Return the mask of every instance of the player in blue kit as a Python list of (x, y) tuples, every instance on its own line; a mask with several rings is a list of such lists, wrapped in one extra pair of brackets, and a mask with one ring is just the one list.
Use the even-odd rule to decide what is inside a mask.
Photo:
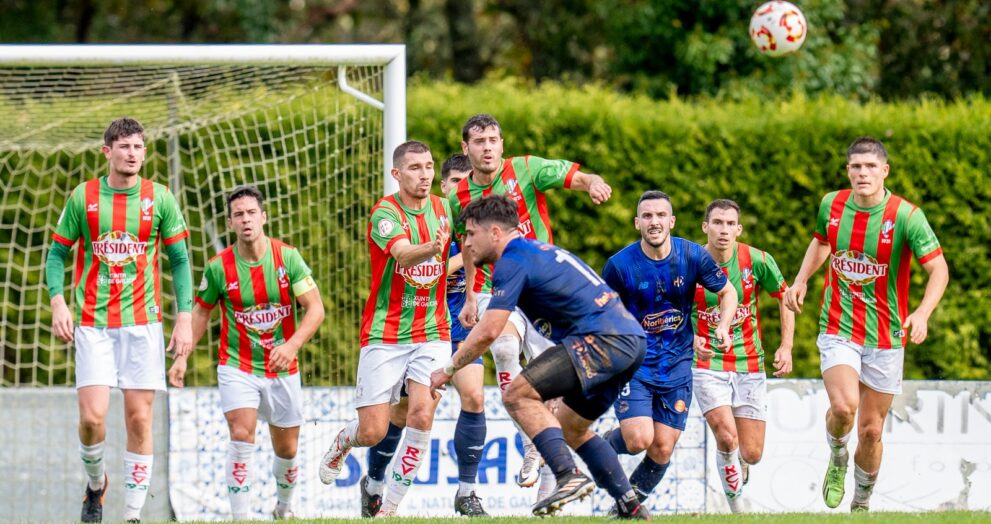
[[(484, 375), (483, 361), (481, 357), (462, 369), (451, 380), (460, 397), (461, 409), (455, 429), (454, 442), (458, 465), (459, 488), (454, 500), (454, 510), (463, 516), (480, 517), (487, 516), (480, 499), (476, 494), (476, 480), (486, 436), (486, 424), (483, 393)], [(374, 517), (381, 507), (386, 471), (399, 444), (406, 419), (407, 400), (404, 395), (400, 402), (391, 407), (389, 428), (385, 437), (377, 445), (370, 448), (368, 454), (368, 473), (360, 480), (361, 500), (361, 513), (363, 517)], [(452, 354), (466, 338), (468, 331), (457, 318), (465, 302), (466, 280), (459, 245), (452, 239), (448, 258), (447, 301), (451, 316), (451, 332)], [(471, 164), (464, 154), (456, 154), (447, 159), (441, 166), (441, 191), (446, 194), (471, 172)]]
[[(639, 502), (612, 448), (600, 437), (589, 431), (590, 424), (607, 410), (639, 366), (646, 350), (644, 332), (616, 295), (594, 271), (569, 252), (549, 244), (520, 237), (517, 228), (519, 219), (516, 202), (504, 196), (489, 196), (470, 202), (459, 217), (465, 225), (464, 247), (478, 264), (494, 263), (492, 299), (485, 313), (447, 365), (431, 374), (431, 389), (441, 389), (457, 371), (477, 359), (500, 333), (517, 305), (556, 344), (531, 361), (509, 385), (503, 398), (508, 412), (531, 438), (557, 479), (555, 491), (534, 506), (534, 515), (549, 515), (567, 503), (586, 497), (594, 489), (592, 480), (577, 470), (568, 445), (583, 459), (599, 486), (616, 499), (620, 517), (647, 519), (650, 515)], [(555, 417), (543, 401), (563, 397)]]
[(613, 405), (621, 426), (603, 435), (618, 454), (635, 454), (647, 449), (645, 457), (629, 478), (642, 503), (660, 481), (667, 470), (674, 447), (686, 424), (691, 397), (694, 332), (690, 321), (697, 284), (719, 295), (721, 317), (716, 331), (720, 350), (729, 350), (732, 342), (728, 334), (738, 301), (737, 294), (724, 273), (701, 245), (670, 235), (675, 219), (670, 198), (662, 191), (645, 191), (638, 201), (635, 225), (642, 238), (619, 251), (608, 260), (602, 272), (606, 283), (618, 292), (623, 302), (647, 333), (647, 352), (642, 364)]

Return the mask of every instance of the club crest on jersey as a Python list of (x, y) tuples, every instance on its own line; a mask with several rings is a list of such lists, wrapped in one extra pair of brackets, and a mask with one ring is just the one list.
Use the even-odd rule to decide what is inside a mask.
[(891, 234), (895, 227), (894, 223), (891, 219), (887, 219), (882, 223), (881, 230), (881, 243), (886, 244), (890, 244), (892, 240), (891, 239)]
[(522, 198), (518, 191), (519, 184), (515, 179), (511, 179), (505, 182), (506, 194), (512, 197), (515, 201), (519, 202)]
[(448, 219), (446, 215), (442, 215), (438, 217), (438, 219), (439, 225), (441, 229), (447, 229), (448, 227)]
[(395, 273), (403, 277), (408, 284), (418, 289), (429, 289), (435, 286), (441, 277), (445, 277), (445, 266), (439, 254), (435, 256), (411, 267), (404, 267), (397, 263), (395, 266)]
[(679, 275), (673, 281), (675, 287), (683, 287), (685, 281), (684, 277)]
[(642, 327), (647, 334), (658, 334), (663, 332), (676, 330), (683, 323), (684, 317), (680, 311), (672, 308), (656, 313), (649, 314), (644, 317), (641, 322)]
[[(738, 305), (731, 323), (731, 327), (736, 327), (741, 325), (751, 316), (751, 303)], [(721, 319), (720, 309), (718, 305), (709, 307), (704, 311), (698, 312), (698, 320), (713, 324), (718, 324)]]
[(145, 221), (152, 220), (151, 211), (154, 204), (152, 200), (146, 197), (140, 200), (142, 219)]
[(842, 250), (834, 253), (830, 264), (831, 268), (841, 280), (853, 285), (865, 285), (873, 282), (879, 278), (888, 275), (888, 265), (879, 263), (875, 258), (866, 253), (850, 250)]
[(549, 339), (551, 338), (552, 330), (551, 322), (544, 318), (539, 318), (533, 321), (533, 325), (542, 336)]
[(282, 320), (292, 314), (292, 307), (289, 305), (279, 305), (264, 303), (247, 308), (241, 311), (234, 311), (235, 322), (244, 325), (246, 329), (258, 334), (268, 334), (274, 332), (279, 326)]
[(285, 288), (283, 287), (288, 287), (289, 284), (287, 276), (287, 272), (284, 267), (280, 265), (276, 270), (278, 279), (279, 286)]
[(126, 231), (110, 231), (102, 234), (91, 244), (93, 253), (102, 263), (112, 267), (121, 267), (136, 261), (139, 255), (144, 254), (147, 249), (147, 243), (139, 241), (138, 237)]
[(382, 219), (377, 223), (377, 228), (380, 235), (384, 237), (389, 235), (392, 231), (394, 229), (394, 225), (392, 221), (388, 219)]
[(752, 285), (752, 272), (750, 268), (744, 268), (741, 272), (741, 279), (745, 285)]

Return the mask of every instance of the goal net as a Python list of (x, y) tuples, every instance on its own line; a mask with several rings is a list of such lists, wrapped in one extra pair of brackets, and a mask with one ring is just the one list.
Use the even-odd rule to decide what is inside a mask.
[[(142, 175), (169, 186), (178, 199), (190, 229), (189, 249), (196, 283), (207, 260), (235, 240), (226, 225), (225, 193), (240, 184), (255, 184), (266, 195), (267, 233), (298, 247), (311, 267), (322, 292), (328, 319), (300, 355), (304, 382), (310, 385), (352, 384), (357, 360), (357, 332), (368, 279), (365, 225), (370, 208), (383, 191), (391, 151), (405, 136), (405, 69), (403, 46), (4, 46), (0, 51), (0, 290), (0, 385), (5, 386), (72, 385), (74, 378), (72, 347), (52, 338), (51, 313), (44, 281), (44, 265), (54, 226), (71, 190), (82, 181), (107, 174), (107, 163), (100, 151), (103, 131), (112, 119), (130, 115), (144, 125), (147, 156)], [(187, 385), (214, 385), (219, 318), (214, 314), (212, 328), (191, 358)], [(163, 304), (167, 337), (175, 319), (170, 274), (164, 267)], [(65, 282), (72, 282), (70, 261)]]

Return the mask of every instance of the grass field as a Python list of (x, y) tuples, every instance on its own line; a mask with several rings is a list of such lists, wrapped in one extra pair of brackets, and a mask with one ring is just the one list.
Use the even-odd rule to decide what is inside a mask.
[[(657, 515), (655, 519), (666, 524), (703, 524), (714, 523), (749, 524), (828, 524), (850, 522), (878, 524), (912, 524), (916, 523), (937, 524), (964, 524), (991, 523), (991, 512), (938, 512), (916, 513), (877, 512), (854, 514), (816, 514), (810, 513), (733, 515), (725, 514), (685, 515)], [(471, 524), (485, 524), (546, 523), (559, 522), (571, 524), (587, 524), (619, 521), (606, 517), (588, 517), (564, 516), (539, 519), (532, 517), (507, 517), (470, 519)], [(459, 521), (468, 522), (468, 519), (444, 518), (407, 518), (397, 517), (374, 520), (381, 523), (424, 524), (448, 521)], [(372, 522), (368, 519), (312, 519), (292, 521), (299, 524), (322, 524)]]

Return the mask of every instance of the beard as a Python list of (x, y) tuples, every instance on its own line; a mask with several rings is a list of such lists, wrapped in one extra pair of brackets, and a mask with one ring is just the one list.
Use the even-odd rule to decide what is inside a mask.
[(661, 247), (668, 241), (670, 237), (670, 232), (661, 234), (663, 235), (654, 241), (648, 234), (642, 234), (642, 240), (651, 247), (656, 249)]
[(493, 264), (496, 262), (496, 258), (493, 253), (486, 253), (482, 254), (472, 253), (476, 256), (473, 261), (477, 269), (484, 265)]

